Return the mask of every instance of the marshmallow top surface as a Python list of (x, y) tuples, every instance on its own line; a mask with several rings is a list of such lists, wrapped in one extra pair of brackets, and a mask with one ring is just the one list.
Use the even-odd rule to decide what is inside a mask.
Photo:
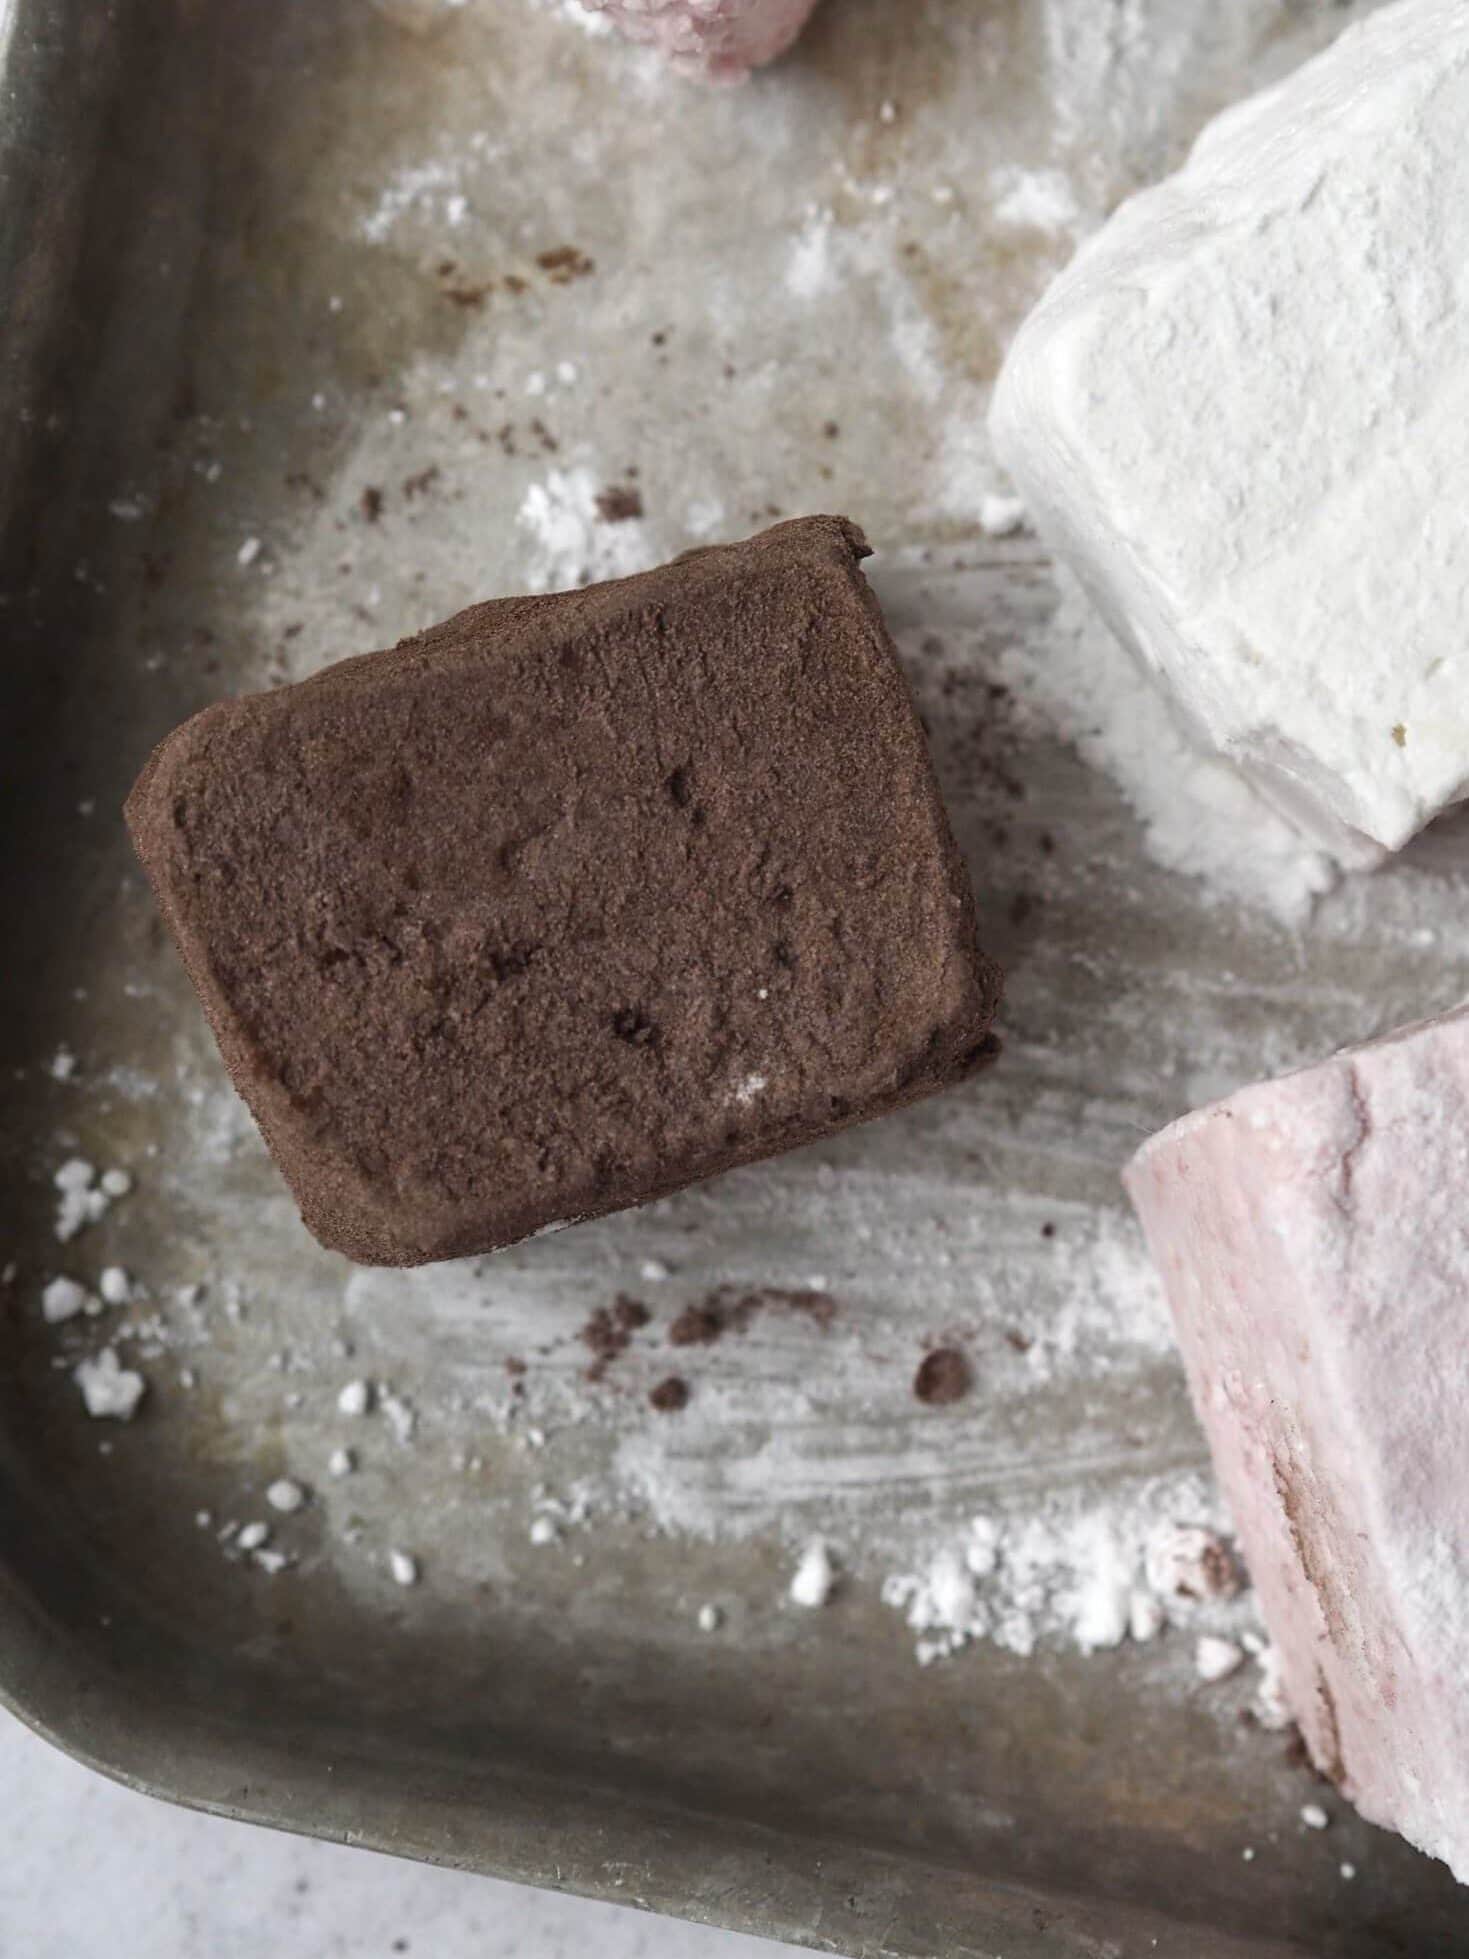
[(1283, 83), (1216, 118), (1179, 175), (1129, 201), (1076, 257), (1020, 331), (998, 385), (991, 421), (996, 445), (1042, 528), (1074, 564), (1114, 626), (1168, 686), (1193, 727), (1240, 762), (1297, 820), (1352, 859), (1399, 847), (1442, 808), (1469, 795), (1469, 207), (1469, 11), (1460, 0), (1402, 0), (1358, 26)]

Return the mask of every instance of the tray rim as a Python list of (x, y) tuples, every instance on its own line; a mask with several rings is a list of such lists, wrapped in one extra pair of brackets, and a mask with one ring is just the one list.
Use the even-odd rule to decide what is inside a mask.
[[(74, 1633), (54, 1633), (0, 1550), (0, 1705), (70, 1759), (134, 1792), (222, 1818), (843, 1955), (878, 1951), (895, 1959), (991, 1959), (1118, 1959), (1127, 1950), (1166, 1952), (1181, 1938), (1191, 1959), (1298, 1959), (1300, 1944), (1240, 1938), (1122, 1901), (1077, 1898), (977, 1876), (940, 1860), (842, 1840), (823, 1830), (799, 1835), (732, 1814), (568, 1779), (515, 1760), (488, 1764), (472, 1801), (452, 1802), (421, 1789), (405, 1804), (403, 1778), (393, 1759), (358, 1759), (349, 1778), (315, 1746), (284, 1748), (266, 1731), (208, 1719), (182, 1697), (164, 1704), (150, 1685), (103, 1666)], [(949, 1908), (936, 1914), (927, 1900), (944, 1897)]]

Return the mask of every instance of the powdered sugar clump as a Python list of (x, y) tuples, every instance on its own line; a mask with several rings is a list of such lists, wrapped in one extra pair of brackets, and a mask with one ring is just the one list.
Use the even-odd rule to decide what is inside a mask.
[(42, 1315), (47, 1324), (60, 1324), (87, 1310), (90, 1296), (84, 1287), (68, 1276), (57, 1276), (46, 1283), (41, 1296)]
[[(1062, 1493), (974, 1518), (959, 1534), (941, 1538), (909, 1567), (890, 1572), (882, 1586), (883, 1601), (901, 1612), (918, 1637), (914, 1649), (920, 1664), (931, 1664), (976, 1641), (986, 1640), (1025, 1656), (1043, 1642), (1089, 1653), (1117, 1647), (1126, 1639), (1149, 1642), (1171, 1623), (1200, 1627), (1199, 1638), (1220, 1643), (1207, 1649), (1209, 1664), (1222, 1664), (1222, 1645), (1232, 1640), (1243, 1663), (1242, 1632), (1253, 1625), (1254, 1600), (1199, 1602), (1174, 1593), (1160, 1598), (1148, 1585), (1148, 1542), (1181, 1519), (1212, 1516), (1217, 1500), (1206, 1480), (1194, 1474), (1152, 1481), (1097, 1499)], [(1222, 1679), (1232, 1666), (1211, 1677)]]
[(820, 1608), (828, 1602), (836, 1583), (836, 1573), (830, 1552), (824, 1540), (816, 1538), (804, 1550), (790, 1584), (789, 1594), (793, 1603), (809, 1609)]
[(132, 1191), (132, 1181), (128, 1173), (111, 1168), (99, 1177), (96, 1168), (83, 1157), (71, 1157), (54, 1172), (53, 1183), (58, 1193), (54, 1229), (57, 1241), (68, 1243), (89, 1225), (100, 1222), (107, 1214), (113, 1202)]
[(79, 1389), (88, 1415), (96, 1419), (131, 1420), (146, 1391), (146, 1384), (141, 1374), (123, 1367), (114, 1348), (109, 1346), (102, 1349), (96, 1356), (83, 1359), (74, 1370), (74, 1378)]
[(1242, 1667), (1246, 1658), (1245, 1648), (1237, 1642), (1214, 1635), (1199, 1636), (1195, 1646), (1195, 1669), (1199, 1678), (1207, 1684), (1213, 1684), (1230, 1677)]

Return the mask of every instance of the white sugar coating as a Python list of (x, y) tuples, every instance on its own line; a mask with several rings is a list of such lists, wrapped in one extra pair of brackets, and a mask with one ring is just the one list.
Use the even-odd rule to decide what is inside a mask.
[(362, 1378), (347, 1383), (339, 1391), (336, 1404), (339, 1414), (350, 1417), (360, 1417), (368, 1412), (372, 1399), (371, 1384)]
[(41, 1296), (42, 1316), (48, 1324), (57, 1324), (67, 1321), (83, 1311), (87, 1303), (88, 1295), (85, 1288), (69, 1277), (59, 1276), (50, 1280), (43, 1289)]
[(641, 1279), (646, 1283), (660, 1283), (669, 1279), (671, 1275), (669, 1266), (661, 1259), (649, 1258), (642, 1261), (639, 1270)]
[(1355, 1865), (1348, 1861), (1343, 1861), (1338, 1868), (1341, 1878), (1345, 1881), (1353, 1881), (1357, 1874)]
[(132, 1287), (129, 1275), (123, 1267), (114, 1265), (103, 1268), (98, 1281), (98, 1290), (103, 1300), (109, 1305), (118, 1306), (127, 1304), (132, 1296)]
[(824, 1540), (819, 1538), (811, 1541), (803, 1551), (789, 1587), (789, 1597), (793, 1603), (808, 1609), (820, 1608), (829, 1601), (836, 1583), (836, 1573), (830, 1552)]
[(356, 1459), (353, 1451), (346, 1447), (337, 1447), (332, 1452), (328, 1460), (328, 1473), (335, 1479), (342, 1479), (354, 1473), (356, 1468)]
[(1307, 1803), (1300, 1808), (1300, 1819), (1307, 1828), (1318, 1831), (1328, 1829), (1331, 1820), (1327, 1811), (1317, 1803)]
[(417, 1584), (420, 1574), (420, 1569), (417, 1559), (412, 1555), (399, 1549), (391, 1549), (388, 1555), (389, 1572), (394, 1582), (403, 1587), (411, 1587)]
[(259, 1548), (252, 1553), (252, 1561), (256, 1567), (271, 1576), (279, 1575), (291, 1562), (289, 1554), (278, 1550)]
[(267, 1543), (270, 1535), (270, 1526), (262, 1521), (253, 1521), (241, 1527), (235, 1535), (234, 1541), (241, 1550), (254, 1553)]
[(254, 564), (262, 549), (261, 539), (251, 535), (243, 541), (237, 550), (237, 561), (242, 568), (247, 568)]
[(1152, 1138), (1127, 1167), (1126, 1180), (1169, 1292), (1193, 1395), (1277, 1655), (1261, 1655), (1262, 1700), (1276, 1669), (1315, 1762), (1368, 1819), (1394, 1828), (1469, 1879), (1469, 1702), (1460, 1665), (1469, 1619), (1469, 1574), (1457, 1548), (1469, 1538), (1469, 1433), (1458, 1414), (1469, 1397), (1469, 1353), (1461, 1333), (1469, 1270), (1469, 1216), (1461, 1200), (1469, 1154), (1469, 1009), (1460, 1009), (1207, 1106)]
[(281, 1478), (271, 1483), (266, 1491), (266, 1499), (272, 1508), (283, 1514), (292, 1514), (300, 1510), (306, 1502), (306, 1492), (302, 1486), (291, 1478)]
[(1196, 1642), (1194, 1652), (1195, 1670), (1201, 1680), (1207, 1683), (1217, 1683), (1232, 1676), (1245, 1664), (1246, 1656), (1243, 1646), (1237, 1642), (1210, 1635), (1202, 1635)]
[(77, 1056), (63, 1044), (56, 1051), (47, 1065), (47, 1069), (52, 1078), (60, 1082), (73, 1080), (77, 1065)]
[(65, 1192), (85, 1191), (95, 1179), (96, 1173), (94, 1166), (84, 1158), (74, 1157), (65, 1161), (54, 1174), (53, 1182), (58, 1190)]
[(712, 1603), (706, 1603), (700, 1606), (697, 1615), (698, 1630), (706, 1634), (711, 1634), (719, 1630), (723, 1623), (723, 1614), (720, 1608)]
[(1463, 710), (1464, 647), (1469, 636), (1469, 535), (1456, 517), (1469, 495), (1469, 454), (1459, 436), (1469, 404), (1469, 13), (1460, 0), (1403, 0), (1355, 27), (1281, 85), (1226, 112), (1204, 131), (1184, 172), (1125, 204), (1057, 281), (1015, 340), (996, 391), (990, 428), (998, 451), (1044, 532), (1075, 567), (1144, 668), (1168, 688), (1190, 724), (1302, 828), (1345, 861), (1359, 864), (1401, 844), (1469, 789), (1469, 718)]
[(79, 1363), (73, 1373), (88, 1415), (98, 1419), (131, 1420), (146, 1391), (146, 1382), (140, 1373), (123, 1367), (114, 1348), (109, 1346)]
[(546, 1547), (559, 1541), (560, 1531), (556, 1522), (551, 1516), (541, 1515), (534, 1519), (529, 1530), (529, 1539), (533, 1546)]
[(129, 1194), (133, 1188), (133, 1178), (129, 1172), (121, 1168), (113, 1167), (104, 1171), (100, 1179), (100, 1188), (111, 1199), (119, 1199)]

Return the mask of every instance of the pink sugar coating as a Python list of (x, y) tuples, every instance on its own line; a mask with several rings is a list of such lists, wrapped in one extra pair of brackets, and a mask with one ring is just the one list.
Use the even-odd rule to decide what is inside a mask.
[(1461, 1010), (1207, 1107), (1152, 1138), (1124, 1173), (1172, 1306), (1193, 1395), (1282, 1666), (1284, 1687), (1315, 1761), (1370, 1820), (1395, 1828), (1469, 1881), (1469, 1273), (1469, 1010)]

